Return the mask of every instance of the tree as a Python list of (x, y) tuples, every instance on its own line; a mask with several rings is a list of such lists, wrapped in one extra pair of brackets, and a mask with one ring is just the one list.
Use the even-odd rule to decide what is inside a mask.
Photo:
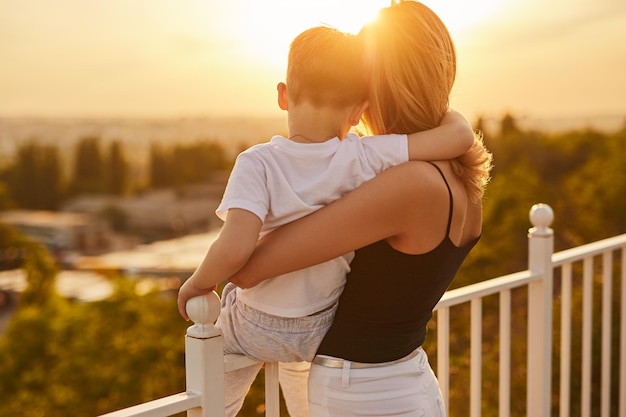
[(38, 179), (40, 186), (39, 190), (40, 208), (48, 210), (57, 210), (59, 207), (63, 198), (63, 182), (60, 157), (57, 147), (49, 146), (44, 146), (41, 150), (41, 170)]
[(128, 188), (128, 164), (125, 158), (121, 143), (118, 140), (111, 143), (108, 156), (108, 172), (107, 179), (108, 177), (107, 191), (112, 194), (117, 195), (124, 195)]
[(14, 203), (9, 191), (8, 188), (5, 183), (0, 180), (0, 211), (4, 210), (8, 210), (14, 206)]
[(159, 144), (152, 144), (150, 150), (149, 186), (152, 188), (164, 188), (173, 185), (173, 170), (169, 163), (171, 159)]
[(8, 179), (8, 189), (19, 207), (31, 209), (56, 210), (63, 198), (63, 188), (60, 158), (56, 147), (39, 145), (34, 142), (30, 142), (19, 147), (14, 164), (9, 168)]
[(514, 135), (520, 132), (520, 130), (514, 117), (510, 113), (506, 113), (502, 118), (500, 124), (500, 135), (503, 136)]
[(485, 128), (485, 121), (483, 117), (481, 115), (476, 121), (473, 127), (475, 131), (483, 132), (484, 134)]
[(180, 187), (191, 184), (203, 183), (210, 179), (213, 173), (221, 171), (230, 167), (223, 147), (219, 144), (207, 141), (201, 141), (193, 144), (178, 144), (168, 151), (157, 145), (152, 145), (150, 156), (150, 184), (152, 188), (175, 187)]
[(79, 141), (76, 151), (74, 161), (74, 165), (71, 189), (71, 193), (75, 195), (85, 193), (103, 193), (106, 189), (104, 175), (103, 159), (101, 154), (99, 138), (91, 137), (87, 137)]

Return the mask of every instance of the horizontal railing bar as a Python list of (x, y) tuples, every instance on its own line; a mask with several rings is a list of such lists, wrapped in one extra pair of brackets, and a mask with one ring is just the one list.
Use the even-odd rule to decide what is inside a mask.
[(538, 279), (540, 279), (541, 275), (533, 274), (530, 271), (526, 270), (515, 273), (495, 278), (459, 288), (447, 291), (435, 307), (435, 310), (445, 307), (449, 307), (467, 302), (477, 298), (481, 298), (490, 295), (496, 294), (504, 290), (512, 289), (526, 285)]
[[(540, 275), (533, 275), (527, 270), (506, 275), (489, 280), (447, 291), (434, 309), (448, 307), (470, 301), (475, 298), (483, 297), (497, 293), (504, 289), (511, 289), (525, 285), (535, 280), (540, 278)], [(598, 255), (610, 250), (614, 250), (626, 246), (626, 233), (618, 236), (559, 252), (554, 254), (552, 258), (553, 267), (583, 259), (590, 256)]]
[(201, 406), (201, 397), (199, 393), (193, 392), (184, 392), (165, 397), (102, 415), (99, 417), (167, 417), (197, 407)]
[(622, 234), (617, 236), (565, 250), (553, 254), (552, 259), (553, 266), (559, 266), (565, 263), (573, 262), (582, 260), (587, 257), (599, 255), (607, 251), (615, 250), (626, 246), (626, 234)]

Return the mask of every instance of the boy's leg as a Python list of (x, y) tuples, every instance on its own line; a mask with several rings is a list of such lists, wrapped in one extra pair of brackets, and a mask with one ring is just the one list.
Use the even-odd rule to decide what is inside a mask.
[[(224, 337), (224, 353), (239, 353), (263, 362), (283, 362), (291, 364), (279, 366), (279, 378), (288, 410), (292, 417), (308, 417), (308, 406), (307, 383), (309, 363), (300, 361), (312, 360), (324, 335), (332, 323), (337, 304), (314, 315), (296, 318), (279, 317), (256, 310), (238, 301), (234, 285), (228, 283), (222, 294), (222, 309), (217, 324), (221, 329)], [(236, 385), (227, 397), (234, 398), (226, 406), (238, 411), (243, 403), (241, 396), (245, 396), (257, 373), (257, 368), (251, 377), (245, 371), (225, 380), (225, 385)]]
[[(225, 373), (224, 378), (225, 412), (225, 417), (235, 417), (242, 407), (246, 396), (252, 384), (263, 365), (262, 361), (250, 366)], [(224, 345), (224, 353), (245, 354), (234, 335), (233, 330), (238, 324), (236, 321), (237, 316), (233, 314), (233, 311), (236, 297), (235, 286), (229, 283), (223, 290), (221, 300), (221, 312), (216, 324), (220, 329), (222, 333)]]
[(262, 366), (264, 364), (260, 362), (253, 365), (226, 373), (224, 377), (225, 411), (225, 417), (235, 417), (242, 407), (246, 396), (250, 388)]
[(281, 362), (279, 365), (279, 380), (281, 388), (290, 417), (309, 417), (308, 394), (307, 384), (310, 366), (310, 362), (291, 362), (285, 363)]

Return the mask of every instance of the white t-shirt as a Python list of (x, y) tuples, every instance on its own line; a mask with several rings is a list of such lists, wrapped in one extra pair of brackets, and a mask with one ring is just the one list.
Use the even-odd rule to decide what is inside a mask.
[[(338, 199), (382, 171), (408, 160), (408, 140), (406, 135), (394, 135), (374, 136), (359, 138), (355, 133), (348, 133), (343, 141), (336, 138), (320, 143), (298, 143), (280, 136), (273, 136), (270, 142), (255, 145), (240, 154), (231, 173), (222, 201), (215, 213), (224, 221), (230, 208), (246, 209), (258, 216), (263, 222), (261, 236), (280, 226), (304, 216)], [(265, 280), (253, 288), (238, 290), (238, 298), (251, 307), (274, 315), (286, 317), (302, 317), (316, 312), (334, 303), (340, 295), (345, 283), (345, 276), (355, 254), (351, 253), (327, 262), (287, 274)]]

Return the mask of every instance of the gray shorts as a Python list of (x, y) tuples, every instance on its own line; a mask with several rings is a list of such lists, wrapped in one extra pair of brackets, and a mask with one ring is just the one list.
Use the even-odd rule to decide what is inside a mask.
[(276, 316), (252, 308), (237, 299), (236, 285), (228, 282), (222, 293), (220, 315), (216, 324), (221, 329), (224, 339), (224, 353), (235, 353), (244, 355), (263, 362), (287, 362), (312, 361), (323, 338), (332, 323), (337, 306), (337, 303), (330, 307), (312, 315), (296, 318)]

